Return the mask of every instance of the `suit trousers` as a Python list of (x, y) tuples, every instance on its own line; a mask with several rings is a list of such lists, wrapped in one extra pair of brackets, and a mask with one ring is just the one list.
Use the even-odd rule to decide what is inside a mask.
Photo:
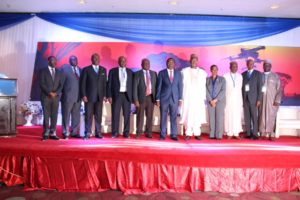
[(160, 120), (160, 136), (161, 138), (165, 138), (166, 137), (167, 127), (167, 120), (168, 112), (170, 116), (171, 128), (171, 137), (176, 137), (177, 135), (177, 121), (178, 105), (178, 101), (174, 102), (172, 98), (171, 97), (169, 102), (161, 102), (160, 105), (160, 111), (161, 115)]
[(85, 134), (86, 136), (90, 136), (91, 132), (91, 129), (93, 118), (94, 115), (95, 129), (95, 135), (101, 135), (102, 114), (103, 101), (102, 99), (101, 101), (93, 102), (89, 102), (85, 103)]
[(143, 132), (144, 120), (144, 116), (146, 113), (146, 126), (145, 133), (149, 135), (153, 134), (152, 133), (152, 127), (154, 104), (152, 100), (152, 95), (148, 95), (150, 96), (146, 96), (143, 103), (140, 103), (140, 105), (137, 109), (137, 133), (138, 135), (142, 133)]
[(223, 137), (224, 129), (224, 114), (225, 104), (223, 103), (217, 103), (216, 107), (212, 107), (209, 103), (208, 106), (209, 121), (210, 129), (210, 137), (212, 138), (216, 137), (215, 138), (221, 139)]
[(258, 136), (258, 107), (257, 109), (255, 102), (254, 104), (249, 102), (248, 100), (247, 100), (243, 102), (244, 112), (244, 118), (246, 130), (247, 136)]
[[(43, 123), (43, 136), (55, 135), (56, 133), (56, 129), (58, 113), (59, 103), (59, 97), (52, 98), (46, 97), (40, 101), (42, 105), (44, 118)], [(49, 119), (50, 121), (50, 131), (49, 128)]]
[(71, 117), (71, 135), (77, 135), (79, 130), (80, 124), (80, 111), (81, 103), (80, 101), (76, 102), (72, 102), (62, 101), (62, 125), (63, 133), (65, 136), (69, 136), (70, 132), (69, 134), (70, 115)]
[(113, 99), (112, 106), (112, 134), (113, 136), (117, 136), (119, 133), (119, 127), (120, 117), (121, 107), (123, 111), (124, 125), (123, 136), (125, 137), (129, 136), (130, 122), (130, 118), (131, 102), (128, 100), (126, 92), (120, 92), (120, 93), (118, 97), (119, 98)]

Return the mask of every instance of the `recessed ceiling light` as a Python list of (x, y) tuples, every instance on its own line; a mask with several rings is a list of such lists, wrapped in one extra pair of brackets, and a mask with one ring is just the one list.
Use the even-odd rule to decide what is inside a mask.
[(86, 0), (79, 0), (79, 4), (83, 5), (87, 3)]
[(275, 4), (271, 6), (270, 5), (270, 9), (274, 9), (272, 10), (277, 9), (280, 7), (280, 6), (276, 4)]
[(173, 6), (175, 6), (179, 3), (177, 1), (173, 0), (168, 2), (170, 3), (169, 4)]

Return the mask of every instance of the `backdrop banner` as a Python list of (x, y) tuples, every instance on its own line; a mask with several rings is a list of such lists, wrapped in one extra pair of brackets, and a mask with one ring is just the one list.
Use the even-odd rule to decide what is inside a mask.
[(118, 65), (117, 62), (118, 57), (122, 55), (127, 58), (127, 66), (134, 71), (141, 69), (141, 59), (148, 58), (151, 63), (151, 69), (158, 72), (166, 67), (166, 59), (170, 57), (174, 58), (178, 69), (181, 69), (189, 66), (189, 57), (193, 52), (199, 56), (199, 65), (210, 75), (209, 69), (212, 64), (218, 65), (219, 69), (219, 76), (229, 71), (229, 61), (237, 61), (239, 66), (239, 72), (246, 71), (246, 60), (251, 57), (255, 62), (255, 68), (261, 72), (263, 69), (262, 64), (265, 59), (271, 59), (274, 72), (278, 73), (282, 81), (284, 92), (283, 105), (296, 106), (300, 106), (300, 70), (300, 48), (290, 47), (260, 46), (251, 46), (233, 45), (198, 47), (182, 46), (167, 46), (159, 42), (152, 44), (124, 42), (39, 42), (37, 48), (31, 93), (31, 100), (39, 100), (40, 96), (40, 92), (38, 80), (38, 74), (39, 70), (47, 66), (47, 57), (53, 55), (57, 57), (59, 68), (68, 64), (69, 57), (73, 55), (77, 56), (79, 61), (79, 67), (83, 68), (91, 64), (91, 54), (98, 53), (101, 58), (100, 64), (108, 70)]

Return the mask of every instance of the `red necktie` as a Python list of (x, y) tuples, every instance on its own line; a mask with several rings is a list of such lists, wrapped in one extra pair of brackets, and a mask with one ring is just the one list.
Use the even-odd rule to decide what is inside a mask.
[(170, 81), (173, 82), (173, 70), (170, 70)]
[(146, 71), (146, 96), (150, 95), (151, 94), (151, 90), (150, 85), (151, 83), (149, 71)]

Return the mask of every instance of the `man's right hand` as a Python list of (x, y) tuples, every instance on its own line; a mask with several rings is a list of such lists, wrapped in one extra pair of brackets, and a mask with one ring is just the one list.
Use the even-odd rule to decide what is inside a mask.
[(135, 101), (134, 105), (137, 107), (141, 106), (140, 105), (138, 101)]
[(82, 98), (83, 102), (87, 103), (88, 102), (88, 98), (85, 96)]
[(110, 97), (109, 96), (108, 101), (111, 105), (112, 103), (112, 98)]
[(160, 101), (156, 101), (156, 104), (159, 108), (160, 106)]

